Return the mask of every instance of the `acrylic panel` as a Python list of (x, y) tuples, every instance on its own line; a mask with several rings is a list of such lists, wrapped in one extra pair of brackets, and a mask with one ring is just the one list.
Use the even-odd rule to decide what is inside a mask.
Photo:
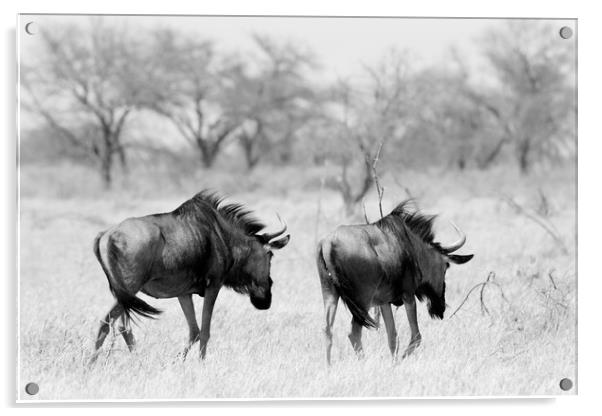
[(19, 73), (19, 258), (17, 398), (23, 401), (394, 398), (458, 396), (550, 396), (577, 393), (576, 195), (577, 186), (577, 20), (565, 19), (487, 19), (382, 17), (31, 15), (20, 15), (17, 28)]

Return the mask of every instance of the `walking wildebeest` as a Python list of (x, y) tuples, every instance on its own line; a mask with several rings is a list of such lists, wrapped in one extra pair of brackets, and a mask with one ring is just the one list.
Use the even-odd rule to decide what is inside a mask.
[[(130, 324), (132, 312), (144, 317), (151, 317), (161, 312), (134, 295), (139, 291), (156, 298), (178, 298), (189, 328), (189, 342), (183, 353), (184, 357), (194, 343), (200, 340), (200, 355), (204, 359), (210, 334), (211, 316), (218, 293), (223, 285), (241, 293), (248, 293), (252, 304), (258, 309), (268, 309), (271, 304), (271, 289), (270, 264), (273, 250), (282, 248), (289, 242), (290, 235), (283, 236), (287, 226), (274, 233), (262, 232), (265, 226), (253, 217), (250, 211), (240, 204), (224, 204), (222, 198), (203, 190), (172, 212), (128, 219), (97, 236), (94, 243), (94, 252), (107, 277), (110, 289), (117, 301), (101, 324), (96, 342), (94, 360), (108, 333), (113, 322), (120, 317), (122, 325), (120, 331), (130, 350), (135, 346)], [(198, 328), (192, 298), (193, 293), (204, 297), (201, 329)]]
[(463, 234), (458, 241), (446, 247), (434, 241), (432, 227), (435, 216), (427, 216), (409, 209), (407, 200), (397, 206), (390, 214), (372, 224), (340, 226), (318, 244), (317, 261), (323, 296), (326, 319), (325, 331), (327, 346), (326, 352), (328, 365), (331, 361), (332, 332), (339, 296), (353, 315), (349, 338), (356, 353), (362, 354), (361, 335), (362, 327), (378, 327), (377, 323), (369, 314), (369, 307), (379, 306), (387, 332), (389, 347), (394, 358), (397, 354), (398, 342), (391, 304), (398, 306), (404, 305), (411, 329), (411, 340), (403, 356), (410, 355), (421, 342), (417, 321), (415, 297), (428, 302), (430, 317), (442, 319), (445, 308), (445, 275), (450, 263), (462, 264), (467, 262), (474, 256), (450, 254), (464, 245), (466, 238)]

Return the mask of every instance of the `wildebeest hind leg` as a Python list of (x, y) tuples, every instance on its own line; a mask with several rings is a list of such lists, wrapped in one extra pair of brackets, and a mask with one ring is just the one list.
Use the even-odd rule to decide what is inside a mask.
[(115, 304), (109, 312), (101, 322), (101, 326), (100, 326), (95, 344), (95, 351), (90, 359), (90, 363), (95, 362), (99, 355), (99, 351), (111, 329), (112, 326), (117, 318), (119, 318), (123, 313), (123, 307), (119, 304)]
[[(326, 354), (327, 364), (331, 365), (331, 355), (333, 339), (332, 330), (336, 314), (339, 299), (339, 295), (332, 281), (337, 278), (333, 275), (334, 271), (334, 267), (330, 264), (330, 271), (327, 265), (327, 261), (329, 264), (330, 250), (328, 243), (324, 248), (321, 242), (318, 252), (317, 259), (318, 270), (323, 298), (325, 314), (325, 325), (324, 330), (326, 345)], [(326, 252), (323, 251), (326, 247)]]
[(410, 342), (403, 355), (402, 358), (405, 358), (411, 354), (420, 345), (421, 341), (421, 335), (419, 331), (417, 320), (417, 316), (416, 303), (415, 299), (413, 295), (409, 296), (403, 296), (404, 303), (410, 327), (411, 333), (411, 337)]
[(187, 294), (178, 297), (179, 302), (182, 309), (188, 325), (189, 331), (189, 340), (187, 345), (182, 353), (182, 359), (185, 359), (187, 354), (190, 349), (196, 342), (200, 340), (200, 331), (196, 319), (194, 305), (191, 294)]
[(121, 325), (119, 329), (122, 336), (123, 337), (130, 352), (134, 351), (135, 345), (135, 341), (131, 327), (131, 318), (122, 313), (121, 318)]
[(348, 337), (356, 353), (361, 358), (363, 355), (363, 348), (361, 340), (362, 334), (362, 325), (354, 318), (352, 318), (351, 327), (351, 331)]
[(332, 327), (334, 323), (339, 297), (337, 293), (333, 291), (323, 290), (323, 294), (325, 313), (325, 326), (324, 331), (326, 343), (326, 352), (327, 364), (330, 365), (331, 363), (332, 339)]

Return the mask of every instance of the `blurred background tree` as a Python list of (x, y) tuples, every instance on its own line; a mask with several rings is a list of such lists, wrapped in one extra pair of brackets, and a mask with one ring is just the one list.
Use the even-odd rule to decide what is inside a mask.
[(255, 34), (252, 37), (258, 53), (247, 56), (238, 55), (236, 69), (228, 74), (230, 83), (223, 92), (225, 107), (230, 115), (239, 122), (238, 139), (242, 147), (247, 166), (250, 170), (255, 167), (261, 158), (279, 152), (278, 160), (291, 160), (293, 140), (297, 131), (314, 116), (313, 106), (316, 99), (315, 89), (306, 77), (319, 66), (312, 52), (292, 42), (278, 42), (264, 35)]
[(575, 138), (575, 96), (576, 78), (571, 75), (571, 66), (574, 61), (568, 42), (557, 42), (557, 29), (548, 24), (535, 24), (523, 21), (509, 21), (503, 30), (493, 30), (486, 33), (483, 39), (483, 52), (492, 69), (496, 90), (488, 97), (473, 91), (468, 93), (475, 105), (486, 108), (497, 124), (502, 132), (498, 144), (484, 161), (485, 166), (489, 165), (497, 156), (501, 147), (508, 144), (513, 146), (517, 161), (522, 172), (527, 174), (536, 162), (543, 159), (554, 159), (568, 153)]
[[(356, 204), (362, 200), (370, 189), (374, 181), (374, 162), (382, 145), (388, 153), (393, 148), (399, 151), (407, 129), (413, 109), (413, 98), (414, 90), (411, 80), (407, 54), (392, 49), (389, 54), (375, 67), (364, 65), (364, 78), (353, 84), (348, 80), (339, 80), (337, 85), (332, 88), (329, 106), (333, 135), (329, 140), (333, 143), (328, 150), (329, 159), (340, 166), (340, 175), (328, 181), (329, 186), (338, 190), (341, 194), (347, 210), (350, 214)], [(350, 169), (356, 174), (350, 176)]]
[(172, 30), (163, 29), (154, 32), (151, 58), (153, 63), (149, 86), (153, 98), (148, 104), (149, 108), (170, 120), (184, 138), (198, 149), (203, 166), (207, 168), (212, 166), (224, 143), (238, 126), (238, 121), (231, 118), (220, 104), (221, 93), (228, 87), (228, 74), (237, 70), (236, 66), (216, 54), (214, 45), (211, 41), (193, 38)]
[(105, 188), (111, 185), (115, 157), (119, 158), (122, 168), (127, 169), (126, 145), (123, 141), (123, 132), (133, 112), (146, 101), (146, 84), (144, 75), (147, 65), (138, 40), (130, 36), (124, 27), (109, 26), (99, 19), (92, 19), (89, 30), (83, 32), (78, 26), (68, 25), (58, 30), (40, 32), (45, 51), (39, 62), (23, 65), (22, 84), (26, 92), (24, 107), (41, 118), (62, 141), (66, 141), (77, 150), (79, 156), (91, 159), (98, 166)]
[[(378, 172), (387, 172), (403, 182), (403, 173), (409, 169), (488, 169), (497, 164), (514, 165), (525, 175), (536, 167), (569, 160), (575, 155), (576, 110), (574, 52), (570, 43), (559, 39), (556, 27), (537, 21), (512, 21), (491, 28), (478, 39), (478, 66), (454, 49), (445, 61), (423, 66), (408, 52), (392, 49), (375, 64), (364, 65), (360, 73), (346, 78), (328, 79), (321, 77), (321, 64), (315, 53), (301, 42), (252, 33), (248, 49), (225, 49), (219, 42), (175, 29), (142, 28), (134, 36), (124, 27), (95, 18), (86, 25), (63, 25), (43, 34), (39, 57), (22, 63), (23, 110), (32, 115), (28, 128), (22, 132), (23, 141), (49, 157), (83, 160), (97, 169), (106, 188), (113, 184), (115, 160), (126, 172), (135, 146), (152, 149), (153, 160), (165, 160), (172, 178), (183, 172), (184, 161), (195, 159), (193, 169), (230, 170), (239, 166), (251, 170), (261, 164), (324, 168), (325, 185), (339, 192), (349, 213), (353, 211), (374, 184), (373, 162), (381, 143), (383, 150)], [(178, 153), (178, 139), (186, 149)]]

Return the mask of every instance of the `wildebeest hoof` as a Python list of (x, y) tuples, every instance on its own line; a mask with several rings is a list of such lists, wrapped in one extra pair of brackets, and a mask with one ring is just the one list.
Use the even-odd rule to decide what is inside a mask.
[(179, 352), (172, 361), (172, 364), (176, 365), (174, 364), (180, 363), (186, 361), (186, 360), (188, 353), (188, 349), (185, 350), (180, 352)]
[(410, 355), (418, 348), (421, 343), (421, 337), (416, 337), (416, 338), (412, 340), (406, 349), (402, 357), (402, 359), (404, 359)]

